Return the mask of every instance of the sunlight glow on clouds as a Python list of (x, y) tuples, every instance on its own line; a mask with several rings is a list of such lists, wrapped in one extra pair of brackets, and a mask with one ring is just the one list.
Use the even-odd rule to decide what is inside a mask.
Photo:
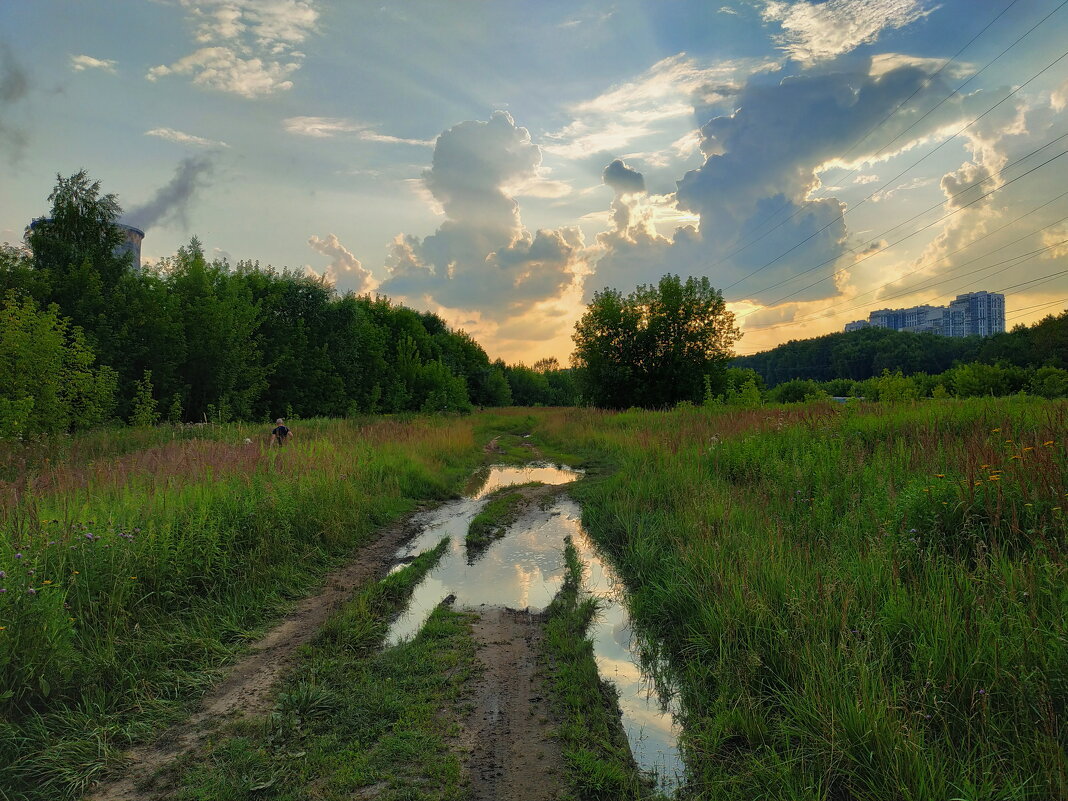
[(293, 88), (291, 77), (300, 67), (305, 54), (295, 48), (315, 32), (319, 13), (313, 0), (180, 0), (194, 29), (194, 41), (205, 46), (169, 65), (160, 65), (150, 69), (146, 76), (151, 82), (168, 75), (192, 75), (194, 85), (254, 98)]
[(928, 13), (920, 0), (828, 0), (822, 3), (799, 0), (793, 3), (782, 0), (767, 0), (762, 15), (765, 21), (779, 23), (783, 32), (776, 37), (781, 49), (798, 62), (811, 63), (832, 58), (856, 49), (859, 45), (876, 41), (883, 30), (901, 28), (914, 22)]

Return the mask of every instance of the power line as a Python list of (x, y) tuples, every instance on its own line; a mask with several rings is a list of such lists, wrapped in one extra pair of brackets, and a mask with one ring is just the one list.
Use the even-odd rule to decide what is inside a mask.
[[(895, 108), (869, 129), (843, 154), (842, 158), (851, 153), (875, 131), (894, 116), (922, 90), (926, 88), (963, 52), (969, 47), (1014, 5), (1019, 0), (1013, 0), (952, 56), (948, 59), (933, 73), (929, 76), (906, 98), (899, 103)], [(779, 227), (795, 217), (801, 211), (800, 207), (794, 213), (760, 235), (710, 265), (709, 269), (716, 267), (764, 238)], [(788, 201), (757, 223), (757, 228), (761, 227), (791, 205)], [(974, 78), (997, 60), (1020, 41), (1022, 36), (971, 77)], [(966, 84), (961, 84), (941, 102), (958, 92)], [(842, 177), (847, 178), (859, 170), (859, 165)], [(875, 155), (879, 154), (885, 149), (885, 145)], [(1029, 35), (1029, 30), (1024, 36)]]
[[(1067, 50), (1037, 73), (1015, 88), (1003, 98), (938, 145), (908, 167), (883, 184), (855, 205), (827, 223), (776, 257), (724, 288), (724, 292), (762, 271), (815, 237), (849, 213), (854, 211), (888, 186), (893, 183), (940, 150), (964, 132), (996, 109), (1067, 56)], [(1068, 3), (1068, 0), (1064, 0), (1052, 14)], [(803, 207), (799, 207), (795, 215), (800, 212)], [(772, 227), (765, 235), (776, 229)], [(782, 225), (793, 215), (778, 225)]]
[[(834, 277), (864, 261), (877, 255), (969, 207), (1002, 189), (1040, 169), (1068, 152), (1062, 151), (1044, 162), (967, 203), (938, 219), (918, 229), (912, 233), (858, 259), (851, 264), (770, 303), (760, 309), (755, 309), (738, 316), (743, 318), (758, 311), (778, 304), (822, 282)], [(792, 277), (791, 281), (800, 276), (831, 263), (843, 254), (839, 255)], [(848, 252), (857, 252), (855, 248)], [(902, 227), (899, 225), (894, 228)]]
[[(855, 301), (859, 298), (878, 291), (901, 281), (973, 246), (1068, 195), (1066, 191), (961, 247), (925, 264), (917, 269), (899, 276), (879, 286), (859, 294), (851, 299)], [(807, 321), (834, 317), (872, 304), (866, 301), (831, 314), (834, 305), (818, 312), (795, 319), (792, 323), (783, 323), (749, 327), (747, 330), (758, 330), (775, 328)], [(1031, 231), (1019, 238), (986, 253), (981, 256), (962, 263), (951, 269), (956, 270), (961, 268), (1014, 245), (1046, 229), (1064, 222), (1068, 216), (1042, 227)], [(916, 286), (895, 294), (877, 299), (880, 303), (905, 295), (923, 291), (938, 284), (930, 284), (926, 286)], [(957, 278), (978, 273), (1004, 262), (1000, 262), (957, 276)]]

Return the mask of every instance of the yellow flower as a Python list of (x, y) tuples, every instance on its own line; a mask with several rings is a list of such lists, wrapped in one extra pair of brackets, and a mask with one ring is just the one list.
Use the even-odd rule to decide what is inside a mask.
[(1053, 442), (1055, 441), (1050, 440), (1052, 441), (1047, 441), (1042, 444), (1045, 446), (1050, 446), (1056, 443)]
[(1008, 439), (1004, 441), (1006, 444), (1010, 444), (1014, 441), (1010, 439)]
[(991, 466), (988, 464), (982, 464), (980, 467), (980, 469), (987, 469)]
[(135, 576), (130, 576), (129, 578), (132, 580), (136, 580), (138, 578)]
[(991, 475), (987, 478), (991, 481), (996, 481), (1000, 480), (1001, 477), (997, 475)]
[(996, 433), (1000, 432), (1001, 429), (999, 428), (995, 428), (991, 430), (991, 433)]
[(1034, 449), (1033, 446), (1026, 446), (1022, 449), (1025, 451), (1033, 450)]
[(74, 575), (78, 575), (81, 573), (78, 571), (72, 571), (72, 574)]
[(1027, 507), (1031, 507), (1034, 505), (1030, 503), (1025, 503), (1024, 506)]
[(1014, 455), (1010, 458), (1013, 459), (1021, 459), (1023, 458), (1019, 455)]
[(43, 584), (48, 585), (52, 584), (52, 581), (50, 580), (45, 580), (44, 579)]
[(943, 478), (945, 477), (945, 474), (935, 474), (936, 477)]
[(0, 631), (6, 630), (6, 627), (2, 626), (0, 626)]

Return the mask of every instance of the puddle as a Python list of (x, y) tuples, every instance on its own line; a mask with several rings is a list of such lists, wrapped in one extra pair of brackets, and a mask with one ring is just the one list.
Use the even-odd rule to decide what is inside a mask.
[(448, 537), (449, 547), (438, 566), (428, 574), (414, 592), (407, 612), (395, 621), (387, 634), (386, 645), (393, 645), (416, 634), (438, 603), (451, 594), (456, 595), (456, 608), (495, 605), (538, 611), (546, 608), (561, 586), (566, 568), (563, 557), (565, 537), (571, 536), (582, 561), (587, 565), (586, 587), (604, 600), (602, 611), (589, 629), (600, 674), (617, 685), (624, 726), (637, 763), (657, 777), (660, 790), (669, 793), (680, 785), (683, 770), (676, 743), (679, 734), (671, 709), (661, 706), (650, 678), (641, 671), (638, 646), (632, 634), (623, 600), (622, 586), (582, 529), (580, 508), (572, 500), (558, 499), (547, 509), (531, 509), (511, 527), (504, 538), (495, 542), (472, 564), (468, 564), (464, 541), (469, 523), (482, 507), (486, 495), (500, 487), (537, 481), (555, 486), (577, 480), (578, 471), (541, 464), (525, 467), (493, 467), (476, 475), (467, 497), (447, 504), (418, 519), (423, 532), (396, 554), (397, 567)]

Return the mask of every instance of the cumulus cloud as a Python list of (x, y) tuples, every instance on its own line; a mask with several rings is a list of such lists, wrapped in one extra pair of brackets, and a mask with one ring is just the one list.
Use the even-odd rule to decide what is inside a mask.
[(619, 194), (645, 192), (644, 176), (639, 172), (630, 168), (620, 159), (614, 159), (604, 170), (602, 176), (603, 182)]
[(108, 59), (99, 59), (84, 54), (82, 55), (70, 55), (71, 69), (77, 73), (89, 69), (99, 69), (112, 74), (116, 74), (116, 61)]
[[(674, 197), (679, 212), (693, 214), (700, 224), (682, 224), (669, 236), (662, 236), (648, 223), (649, 210), (632, 203), (613, 202), (612, 229), (598, 240), (603, 253), (587, 291), (612, 286), (623, 289), (656, 280), (666, 272), (709, 275), (718, 287), (737, 287), (727, 296), (763, 304), (791, 291), (787, 283), (801, 272), (825, 263), (817, 277), (852, 264), (864, 244), (851, 234), (843, 217), (844, 205), (834, 197), (813, 197), (822, 170), (840, 162), (841, 155), (915, 91), (921, 102), (928, 93), (937, 96), (945, 90), (925, 66), (909, 64), (873, 76), (867, 61), (849, 71), (810, 73), (786, 77), (776, 84), (755, 80), (738, 89), (732, 113), (713, 117), (700, 131), (705, 163), (681, 177)], [(965, 113), (963, 101), (951, 101), (900, 138), (892, 152), (898, 153), (925, 138), (935, 136)], [(910, 106), (881, 125), (879, 142), (863, 142), (853, 158), (858, 166), (875, 156), (875, 147), (907, 129), (917, 118)], [(797, 302), (834, 296), (842, 280), (822, 283), (798, 293)], [(891, 152), (879, 154), (879, 159), (890, 158)]]
[(441, 308), (474, 312), (483, 323), (499, 324), (510, 317), (529, 315), (534, 307), (558, 299), (581, 278), (585, 246), (580, 232), (574, 228), (529, 231), (523, 226), (513, 189), (538, 180), (542, 153), (525, 128), (518, 127), (506, 112), (497, 111), (486, 121), (467, 121), (457, 125), (438, 136), (431, 168), (423, 173), (422, 183), (446, 217), (435, 233), (423, 239), (407, 234), (398, 235), (391, 244), (387, 265), (388, 277), (381, 287), (384, 293)]
[(124, 220), (129, 224), (144, 230), (161, 223), (178, 223), (188, 230), (189, 226), (188, 214), (191, 204), (198, 191), (207, 185), (215, 164), (209, 155), (200, 155), (185, 158), (179, 163), (171, 180), (157, 191), (149, 201), (128, 211), (124, 216)]
[(315, 0), (180, 0), (188, 15), (195, 41), (204, 46), (168, 65), (159, 65), (149, 70), (146, 76), (151, 81), (170, 75), (191, 75), (194, 85), (254, 98), (293, 88), (291, 77), (301, 67), (304, 55), (297, 47), (316, 31), (319, 14)]
[(783, 0), (766, 0), (762, 14), (764, 21), (778, 23), (782, 32), (775, 37), (779, 45), (792, 59), (804, 63), (812, 63), (833, 58), (852, 51), (861, 45), (876, 41), (883, 31), (902, 28), (931, 13), (920, 0), (882, 0), (878, 4), (865, 0), (830, 0), (820, 3), (801, 0), (790, 2)]
[(331, 262), (322, 273), (315, 273), (329, 280), (333, 285), (359, 292), (365, 292), (373, 288), (370, 271), (366, 270), (361, 263), (348, 249), (344, 247), (335, 234), (331, 233), (324, 240), (313, 234), (308, 240), (309, 246), (320, 254), (331, 258)]
[(225, 148), (230, 147), (225, 142), (206, 138), (190, 134), (170, 128), (162, 127), (146, 131), (144, 135), (157, 137), (180, 144), (201, 147), (214, 147)]
[(11, 49), (6, 42), (0, 42), (0, 149), (5, 150), (12, 161), (17, 161), (21, 156), (28, 142), (27, 134), (21, 126), (11, 121), (14, 117), (16, 108), (29, 94), (30, 82), (28, 75), (15, 58)]

